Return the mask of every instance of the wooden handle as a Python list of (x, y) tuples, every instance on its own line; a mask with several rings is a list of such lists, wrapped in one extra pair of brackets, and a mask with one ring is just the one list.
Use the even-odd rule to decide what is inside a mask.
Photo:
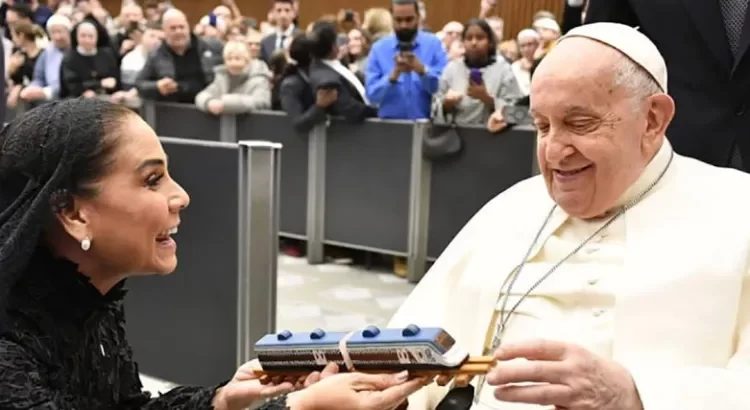
[[(480, 356), (478, 357), (469, 357), (460, 367), (451, 369), (412, 370), (408, 371), (411, 378), (425, 377), (431, 380), (434, 379), (441, 386), (446, 384), (455, 379), (456, 384), (466, 386), (474, 377), (484, 375), (488, 373), (497, 362), (492, 356)], [(265, 371), (261, 369), (254, 369), (253, 371), (263, 385), (269, 383), (278, 384), (283, 382), (302, 383), (309, 374), (309, 372), (301, 371)], [(369, 369), (357, 370), (358, 372), (371, 374), (390, 373), (396, 372), (402, 370), (397, 368), (383, 368), (381, 369)]]

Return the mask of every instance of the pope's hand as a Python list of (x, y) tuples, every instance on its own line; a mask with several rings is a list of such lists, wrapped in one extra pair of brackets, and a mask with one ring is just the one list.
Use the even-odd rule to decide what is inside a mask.
[[(487, 376), (487, 383), (492, 386), (499, 386), (495, 392), (495, 397), (501, 401), (554, 406), (568, 410), (642, 410), (643, 407), (634, 382), (628, 370), (616, 362), (602, 358), (579, 346), (566, 343), (549, 341), (534, 341), (504, 346), (497, 350), (495, 356), (499, 363)], [(515, 385), (520, 383), (537, 383), (530, 385)]]
[(408, 380), (408, 376), (405, 372), (397, 375), (378, 375), (358, 373), (342, 373), (327, 378), (303, 390), (295, 392), (289, 395), (286, 404), (290, 410), (323, 410), (336, 409), (359, 410), (389, 410), (397, 407), (406, 400), (408, 396), (420, 389), (426, 382), (421, 379)]

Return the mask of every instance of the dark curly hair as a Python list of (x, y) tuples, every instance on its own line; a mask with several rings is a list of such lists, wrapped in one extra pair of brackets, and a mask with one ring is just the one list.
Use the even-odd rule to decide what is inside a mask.
[(137, 114), (123, 106), (96, 99), (69, 99), (45, 104), (29, 111), (11, 121), (0, 132), (0, 314), (8, 293), (21, 276), (42, 240), (42, 234), (57, 212), (71, 204), (74, 197), (91, 198), (97, 194), (96, 182), (106, 175), (110, 167), (122, 127), (129, 116)]

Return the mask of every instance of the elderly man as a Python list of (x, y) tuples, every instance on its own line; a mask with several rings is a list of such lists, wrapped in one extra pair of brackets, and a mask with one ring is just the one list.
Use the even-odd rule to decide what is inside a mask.
[(193, 103), (196, 95), (214, 80), (214, 67), (222, 63), (222, 46), (220, 42), (199, 38), (191, 34), (185, 14), (179, 10), (173, 8), (166, 11), (162, 18), (162, 26), (165, 36), (165, 40), (160, 47), (150, 54), (137, 80), (138, 93), (143, 99), (184, 103)]
[[(486, 378), (477, 381), (474, 409), (663, 410), (750, 410), (750, 274), (750, 177), (734, 170), (718, 168), (675, 154), (664, 134), (675, 112), (674, 102), (666, 93), (666, 64), (652, 42), (633, 28), (613, 23), (599, 23), (573, 29), (547, 56), (532, 79), (531, 111), (538, 129), (538, 158), (541, 175), (519, 183), (489, 202), (461, 231), (391, 321), (391, 328), (411, 323), (446, 328), (471, 355), (495, 354), (499, 364)], [(444, 397), (447, 389), (432, 386), (410, 397), (409, 409), (433, 409)]]

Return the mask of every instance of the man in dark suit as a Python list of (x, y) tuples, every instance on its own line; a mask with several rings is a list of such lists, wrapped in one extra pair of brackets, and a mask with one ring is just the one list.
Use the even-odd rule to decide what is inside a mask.
[(276, 20), (276, 33), (266, 36), (261, 42), (260, 57), (267, 63), (270, 61), (271, 57), (276, 50), (285, 48), (285, 46), (293, 37), (301, 32), (293, 23), (296, 17), (295, 4), (294, 0), (274, 0), (273, 10)]
[(750, 63), (750, 25), (748, 0), (589, 0), (585, 22), (617, 22), (637, 27), (656, 44), (667, 63), (669, 78), (669, 90), (676, 103), (676, 114), (667, 134), (677, 152), (719, 166), (731, 166), (739, 169), (750, 170)]
[(334, 23), (320, 22), (314, 26), (315, 38), (311, 43), (311, 54), (313, 58), (309, 70), (310, 87), (316, 92), (320, 89), (327, 90), (335, 90), (337, 94), (336, 102), (328, 109), (329, 114), (343, 117), (349, 122), (360, 122), (366, 119), (377, 115), (377, 110), (368, 103), (364, 86), (357, 76), (340, 62), (337, 58), (338, 48), (336, 27)]

